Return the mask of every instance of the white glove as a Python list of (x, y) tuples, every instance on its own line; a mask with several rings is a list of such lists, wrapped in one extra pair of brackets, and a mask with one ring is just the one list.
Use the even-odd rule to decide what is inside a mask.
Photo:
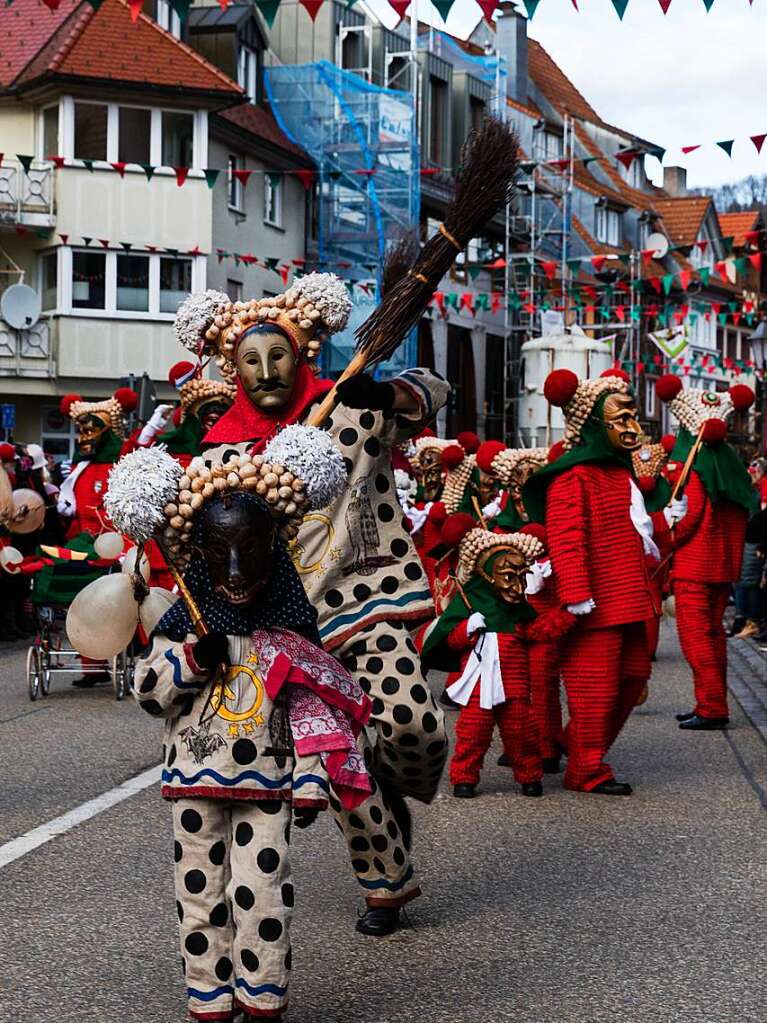
[(500, 497), (496, 497), (490, 502), (482, 508), (482, 516), (486, 519), (493, 519), (497, 517), (501, 510), (501, 502)]
[(688, 500), (686, 495), (681, 496), (683, 497), (674, 500), (667, 506), (663, 510), (664, 517), (669, 527), (683, 519), (687, 513), (688, 507)]
[(533, 563), (526, 575), (526, 581), (525, 596), (538, 594), (544, 587), (545, 580), (551, 576), (552, 572), (550, 560), (538, 561)]
[(156, 407), (152, 415), (142, 429), (137, 440), (139, 445), (148, 445), (154, 438), (164, 427), (169, 417), (173, 411), (174, 406), (169, 404), (161, 404)]
[(594, 600), (590, 598), (588, 600), (566, 606), (566, 610), (570, 613), (577, 616), (587, 615), (595, 609), (596, 605)]
[(474, 612), (469, 618), (467, 624), (467, 635), (470, 636), (476, 632), (483, 631), (486, 629), (486, 621), (484, 615), (479, 612)]

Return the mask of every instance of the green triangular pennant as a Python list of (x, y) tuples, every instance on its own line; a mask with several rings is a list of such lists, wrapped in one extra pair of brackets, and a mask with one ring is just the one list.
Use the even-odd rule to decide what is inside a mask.
[(689, 321), (691, 326), (695, 326), (697, 322), (698, 316), (699, 314), (696, 312), (689, 312)]
[(629, 266), (631, 257), (629, 253), (622, 253), (617, 256), (619, 260), (624, 266)]
[(581, 261), (578, 257), (578, 259), (567, 259), (566, 261), (568, 269), (573, 273), (576, 274), (580, 271), (581, 267)]
[(722, 326), (726, 324), (727, 320), (727, 314), (720, 312), (717, 316), (718, 323)]
[(536, 12), (538, 6), (541, 0), (523, 0), (524, 6), (526, 10), (527, 14), (529, 20), (532, 20)]
[(264, 257), (264, 259), (268, 269), (275, 271), (279, 263), (279, 258), (275, 257)]
[(155, 171), (155, 167), (150, 164), (142, 163), (138, 165), (140, 166), (144, 172), (147, 179), (147, 181), (151, 181)]
[(647, 150), (648, 155), (650, 155), (657, 158), (661, 163), (665, 155), (666, 150), (662, 147), (654, 146)]
[(734, 262), (737, 273), (742, 273), (746, 272), (748, 265), (748, 261), (747, 257), (743, 256), (741, 257), (737, 257)]
[(722, 238), (722, 243), (725, 249), (728, 254), (732, 253), (733, 248), (734, 236), (728, 236)]
[(270, 183), (273, 188), (278, 188), (282, 178), (282, 174), (278, 172), (267, 172)]
[(629, 0), (612, 0), (613, 5), (620, 19), (622, 20), (628, 5)]
[(18, 160), (21, 164), (26, 174), (29, 174), (30, 168), (34, 158), (32, 155), (16, 154)]
[(476, 309), (480, 309), (489, 310), (489, 295), (486, 293), (481, 293), (477, 295), (476, 304)]
[(665, 274), (662, 279), (663, 290), (665, 295), (669, 295), (674, 279), (674, 274)]
[(189, 8), (191, 5), (191, 0), (170, 0), (170, 5), (181, 21), (184, 22), (188, 15)]
[(259, 10), (262, 16), (270, 28), (272, 27), (278, 11), (280, 0), (254, 0), (255, 5)]
[(446, 293), (445, 300), (446, 304), (458, 309), (458, 297), (457, 293), (453, 292)]
[(716, 142), (716, 145), (720, 148), (730, 157), (732, 156), (732, 150), (735, 139), (720, 141)]
[(209, 189), (213, 189), (216, 183), (220, 173), (220, 169), (210, 168), (205, 168), (204, 173), (207, 185)]
[(104, 0), (88, 0), (89, 4), (94, 10), (98, 10), (102, 4)]
[(713, 6), (714, 0), (703, 0), (703, 2), (707, 12), (709, 12), (712, 6)]
[(83, 159), (81, 161), (87, 170), (92, 173), (94, 169), (94, 160), (90, 159)]
[(520, 296), (515, 292), (510, 292), (508, 296), (508, 306), (510, 310), (516, 310), (520, 308), (522, 304)]
[(432, 0), (433, 5), (438, 11), (444, 22), (447, 21), (448, 16), (455, 0)]
[(471, 280), (475, 280), (479, 274), (482, 270), (482, 266), (478, 265), (467, 265), (467, 270)]
[(702, 282), (704, 286), (708, 286), (711, 270), (709, 267), (700, 267), (698, 271)]

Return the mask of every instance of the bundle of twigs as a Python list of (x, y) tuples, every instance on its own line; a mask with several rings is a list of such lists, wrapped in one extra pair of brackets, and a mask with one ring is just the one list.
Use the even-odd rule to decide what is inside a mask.
[[(514, 130), (508, 123), (488, 117), (479, 129), (472, 131), (463, 145), (454, 181), (454, 191), (439, 231), (427, 241), (417, 259), (404, 276), (384, 290), (382, 301), (357, 331), (357, 349), (339, 382), (389, 358), (420, 319), (441, 279), (467, 244), (511, 197), (518, 166), (518, 140)], [(310, 425), (320, 426), (335, 406), (335, 389), (329, 393), (310, 419)]]
[(396, 242), (389, 247), (385, 257), (381, 281), (381, 296), (385, 297), (403, 280), (415, 263), (419, 253), (419, 242), (417, 232), (413, 229), (403, 232)]

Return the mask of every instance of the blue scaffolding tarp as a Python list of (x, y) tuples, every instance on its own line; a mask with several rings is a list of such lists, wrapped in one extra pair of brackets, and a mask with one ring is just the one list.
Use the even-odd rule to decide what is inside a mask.
[[(317, 166), (318, 176), (314, 232), (319, 266), (352, 281), (378, 282), (387, 243), (418, 223), (420, 194), (419, 151), (411, 94), (398, 90), (381, 88), (324, 60), (310, 64), (265, 68), (265, 85), (272, 111), (284, 133), (307, 151)], [(354, 344), (353, 331), (372, 309), (372, 299), (356, 286), (352, 295), (355, 305), (349, 328), (326, 346), (324, 370), (336, 373), (346, 366)], [(413, 341), (403, 345), (387, 369), (394, 370), (411, 363), (415, 357)]]

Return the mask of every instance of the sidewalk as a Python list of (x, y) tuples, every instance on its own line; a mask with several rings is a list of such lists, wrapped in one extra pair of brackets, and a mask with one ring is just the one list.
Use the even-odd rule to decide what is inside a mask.
[(767, 652), (761, 651), (755, 642), (745, 639), (729, 639), (728, 644), (729, 661), (728, 666), (728, 686), (743, 710), (763, 739), (767, 744)]

